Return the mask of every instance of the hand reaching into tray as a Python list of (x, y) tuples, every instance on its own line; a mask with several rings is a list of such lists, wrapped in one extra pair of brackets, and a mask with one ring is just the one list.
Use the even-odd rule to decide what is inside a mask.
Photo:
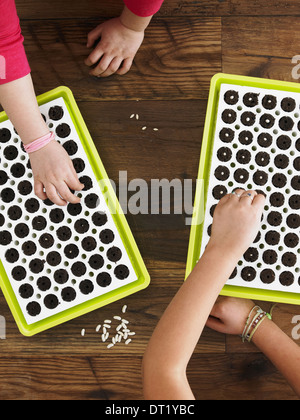
[(63, 207), (67, 202), (74, 203), (80, 203), (80, 198), (74, 195), (70, 190), (79, 191), (85, 186), (79, 181), (72, 162), (64, 148), (57, 141), (51, 141), (47, 146), (35, 152), (30, 154), (30, 160), (34, 178), (34, 189), (35, 193), (40, 199), (44, 200), (48, 198), (54, 203)]
[(260, 226), (262, 210), (266, 199), (263, 195), (251, 190), (246, 192), (242, 189), (236, 189), (232, 194), (228, 194), (221, 199), (215, 210), (214, 214), (211, 237), (209, 242), (209, 246), (218, 249), (234, 261), (239, 259), (255, 239)]
[(106, 77), (113, 74), (124, 75), (130, 70), (134, 58), (144, 39), (144, 32), (152, 17), (140, 17), (132, 13), (129, 9), (125, 7), (121, 16), (102, 23), (89, 33), (88, 38), (87, 47), (92, 48), (95, 43), (100, 39), (99, 43), (95, 47), (85, 62), (86, 66), (94, 67), (90, 72), (91, 75), (99, 77)]
[[(70, 192), (70, 188), (76, 191), (80, 191), (84, 186), (79, 181), (71, 160), (63, 147), (55, 141), (51, 141), (45, 147), (30, 154), (30, 160), (34, 178), (34, 186), (36, 195), (44, 201), (47, 197), (54, 203), (61, 206), (66, 205), (68, 201), (72, 203), (78, 203), (81, 199)], [(39, 138), (50, 132), (40, 113), (35, 94), (30, 74), (24, 77), (0, 86), (0, 101), (10, 120), (16, 129), (24, 145), (28, 145), (34, 140)]]
[(199, 261), (170, 304), (158, 324), (148, 345), (143, 362), (144, 394), (146, 399), (195, 399), (186, 377), (186, 368), (220, 291), (232, 273), (239, 259), (257, 235), (265, 202), (265, 197), (253, 191), (245, 191), (240, 189), (222, 198), (216, 208), (214, 214), (211, 239)]

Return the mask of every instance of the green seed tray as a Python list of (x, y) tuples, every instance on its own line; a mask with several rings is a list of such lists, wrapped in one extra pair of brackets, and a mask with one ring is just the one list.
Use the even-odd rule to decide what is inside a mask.
[[(31, 186), (31, 192), (20, 191), (20, 174), (13, 175), (13, 157), (18, 156), (19, 161), (16, 165), (23, 166), (25, 183), (29, 184), (32, 175), (30, 167), (23, 165), (29, 159), (22, 149), (19, 137), (13, 134), (10, 140), (2, 139), (1, 144), (2, 185), (0, 189), (2, 213), (1, 217), (2, 245), (6, 245), (4, 237), (9, 238), (7, 247), (1, 250), (0, 273), (0, 286), (20, 331), (24, 336), (32, 336), (137, 292), (147, 287), (150, 282), (150, 277), (128, 224), (120, 206), (111, 183), (71, 91), (66, 87), (59, 87), (38, 97), (38, 103), (42, 112), (52, 106), (53, 117), (45, 116), (50, 129), (61, 130), (61, 141), (66, 149), (64, 141), (77, 148), (78, 154), (70, 149), (68, 153), (79, 157), (75, 159), (79, 167), (77, 171), (80, 178), (80, 165), (83, 165), (83, 172), (90, 181), (90, 190), (82, 192), (82, 205), (62, 209), (49, 203), (45, 204), (35, 196)], [(71, 235), (67, 238), (58, 236), (57, 221), (51, 218), (54, 214), (63, 216), (62, 231)], [(70, 133), (65, 132), (66, 124), (56, 125), (60, 116), (56, 115), (57, 109), (63, 109), (63, 115), (69, 123)], [(0, 128), (13, 131), (6, 115), (3, 111), (0, 115)], [(93, 225), (96, 210), (101, 210), (97, 215), (105, 216), (108, 229), (102, 226), (102, 220)], [(33, 226), (24, 240), (19, 226), (27, 227)], [(45, 222), (44, 226), (32, 224), (34, 219)], [(45, 240), (53, 237), (55, 243), (46, 244)], [(34, 275), (37, 271), (42, 278), (35, 279)], [(35, 204), (39, 209), (32, 215)], [(8, 204), (16, 204), (12, 208), (8, 209)], [(29, 258), (34, 253), (34, 261)], [(15, 201), (10, 203), (12, 196)]]
[[(211, 80), (197, 182), (186, 269), (186, 278), (190, 274), (202, 254), (209, 239), (209, 224), (212, 220), (213, 206), (221, 196), (231, 191), (236, 187), (260, 189), (266, 193), (267, 198), (262, 228), (255, 242), (239, 262), (234, 274), (221, 291), (221, 295), (290, 304), (300, 304), (299, 259), (299, 135), (300, 128), (299, 115), (300, 84), (264, 79), (224, 74), (216, 74)], [(295, 204), (289, 208), (289, 204), (284, 205), (276, 201), (280, 199), (290, 203), (293, 188)], [(270, 230), (276, 243), (271, 243), (266, 235)], [(279, 162), (283, 162), (285, 157), (289, 163), (282, 170)], [(221, 149), (230, 157), (225, 157), (218, 154)], [(297, 243), (286, 243), (291, 238)]]

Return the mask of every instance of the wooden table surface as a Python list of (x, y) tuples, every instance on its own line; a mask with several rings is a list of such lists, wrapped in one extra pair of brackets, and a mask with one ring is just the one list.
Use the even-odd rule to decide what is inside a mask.
[[(87, 55), (86, 34), (106, 18), (117, 16), (122, 9), (122, 0), (50, 0), (16, 0), (36, 91), (40, 94), (61, 85), (66, 85), (72, 90), (110, 178), (118, 185), (119, 171), (127, 171), (128, 181), (136, 178), (145, 179), (149, 185), (151, 179), (196, 179), (197, 173), (210, 79), (217, 71), (292, 81), (293, 57), (299, 53), (300, 37), (299, 25), (300, 3), (296, 0), (276, 1), (248, 0), (167, 0), (148, 28), (144, 42), (136, 57), (133, 67), (129, 74), (121, 77), (115, 76), (102, 80), (89, 77), (84, 61)], [(128, 215), (127, 218), (151, 277), (151, 284), (146, 290), (33, 337), (25, 338), (19, 332), (1, 292), (0, 295), (0, 313), (6, 320), (6, 340), (0, 340), (0, 399), (50, 399), (123, 400), (142, 399), (141, 362), (146, 345), (157, 322), (184, 279), (189, 233), (189, 227), (185, 225), (185, 215)], [(230, 337), (205, 329), (190, 363), (188, 374), (191, 385), (197, 399), (272, 399), (298, 399), (284, 379), (264, 356), (252, 345), (242, 344), (238, 337)], [(128, 346), (121, 345), (108, 350), (96, 332), (96, 326), (119, 312), (124, 304), (128, 305), (126, 316), (136, 336)], [(291, 321), (295, 315), (300, 315), (300, 309), (296, 306), (281, 304), (274, 309), (274, 320), (290, 337), (295, 326)], [(140, 120), (130, 119), (132, 113), (139, 113)], [(83, 328), (87, 331), (85, 337), (80, 336)], [(270, 303), (262, 303), (264, 308), (269, 309)]]

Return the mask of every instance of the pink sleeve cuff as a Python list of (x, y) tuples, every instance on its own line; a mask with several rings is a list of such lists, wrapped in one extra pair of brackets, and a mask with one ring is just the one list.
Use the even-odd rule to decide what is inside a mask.
[(161, 7), (163, 0), (123, 0), (125, 5), (130, 11), (138, 16), (143, 17), (148, 17), (153, 15), (158, 12)]
[(25, 76), (30, 73), (30, 67), (25, 52), (23, 44), (24, 39), (22, 35), (15, 5), (14, 0), (0, 0), (0, 7), (1, 11), (0, 18), (0, 85), (2, 85)]

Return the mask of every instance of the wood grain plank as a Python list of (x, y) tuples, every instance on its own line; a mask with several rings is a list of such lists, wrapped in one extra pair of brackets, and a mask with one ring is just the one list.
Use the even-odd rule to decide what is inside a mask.
[[(142, 358), (137, 356), (65, 357), (22, 357), (15, 359), (1, 356), (0, 365), (1, 378), (0, 387), (1, 399), (14, 400), (143, 400), (142, 390), (141, 369)], [(295, 394), (283, 378), (264, 356), (251, 354), (219, 355), (207, 353), (193, 356), (188, 367), (188, 379), (197, 400), (298, 400)]]
[(221, 23), (220, 18), (189, 18), (179, 20), (175, 18), (157, 19), (153, 22), (136, 57), (131, 71), (126, 76), (115, 76), (105, 79), (99, 79), (88, 75), (88, 67), (83, 63), (89, 52), (86, 47), (86, 38), (89, 31), (98, 23), (93, 20), (25, 21), (23, 25), (23, 33), (25, 37), (25, 46), (31, 67), (37, 95), (60, 85), (66, 85), (72, 89), (77, 98), (95, 101), (101, 100), (160, 99), (199, 99), (207, 97), (211, 77), (221, 69)]
[[(129, 182), (134, 179), (142, 179), (149, 182), (153, 179), (166, 179), (170, 180), (177, 179), (196, 179), (198, 170), (207, 100), (151, 101), (107, 101), (89, 102), (82, 101), (75, 91), (75, 96), (84, 119), (110, 178), (118, 185), (120, 184), (120, 171), (127, 171), (127, 181)], [(139, 116), (138, 120), (129, 117), (134, 114)], [(197, 89), (196, 95), (200, 93), (200, 89)], [(155, 127), (159, 131), (152, 131)], [(145, 131), (141, 129), (147, 127)]]
[[(111, 0), (108, 2), (104, 0), (88, 0), (84, 2), (67, 0), (63, 4), (58, 0), (54, 0), (50, 2), (45, 2), (41, 9), (39, 0), (31, 0), (24, 2), (20, 0), (16, 0), (17, 8), (21, 19), (60, 19), (64, 17), (66, 10), (68, 18), (82, 18), (111, 17), (117, 16), (121, 13), (124, 3), (120, 0)], [(206, 0), (202, 1), (198, 0), (189, 1), (165, 0), (157, 16), (219, 16), (230, 13), (231, 7), (231, 2), (221, 2), (218, 0)]]
[(197, 400), (299, 400), (282, 376), (268, 360), (262, 354), (235, 354), (227, 355), (209, 355), (202, 354), (193, 356), (188, 367), (188, 378)]
[(294, 30), (299, 19), (295, 17), (259, 17), (237, 18), (226, 17), (222, 21), (222, 55), (223, 71), (228, 73), (246, 75), (288, 81), (298, 81), (293, 79), (292, 71), (295, 64), (292, 64), (292, 58), (299, 53), (297, 47), (300, 40), (300, 36), (299, 32)]
[[(249, 16), (258, 15), (262, 16), (279, 15), (283, 16), (292, 15), (298, 15), (300, 12), (300, 7), (298, 2), (294, 0), (285, 0), (283, 3), (276, 0), (270, 0), (266, 2), (262, 0), (254, 0), (250, 2), (243, 0), (229, 0), (225, 1), (215, 0), (165, 0), (157, 16), (174, 16), (178, 17), (195, 16), (201, 17), (208, 16), (212, 17), (227, 16)], [(78, 18), (112, 17), (120, 15), (124, 3), (120, 0), (111, 0), (108, 2), (105, 0), (87, 0), (83, 2), (78, 1), (66, 0), (62, 2), (59, 0), (45, 1), (41, 8), (39, 0), (28, 0), (25, 2), (21, 0), (16, 0), (18, 11), (21, 19), (61, 19), (66, 16), (71, 19)]]

